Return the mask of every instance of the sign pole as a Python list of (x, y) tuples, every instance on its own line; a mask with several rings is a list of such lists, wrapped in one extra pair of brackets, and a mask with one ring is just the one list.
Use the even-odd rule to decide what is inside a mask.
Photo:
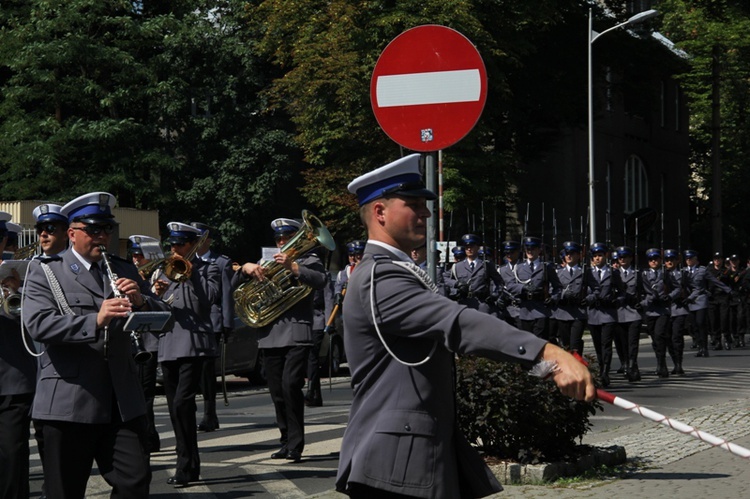
[[(427, 200), (427, 207), (431, 214), (427, 224), (427, 236), (426, 240), (427, 260), (427, 268), (428, 274), (433, 282), (437, 282), (437, 263), (436, 259), (438, 219), (437, 212), (438, 203), (433, 200)], [(429, 152), (424, 154), (425, 160), (425, 177), (426, 187), (432, 191), (437, 193), (437, 178), (435, 160), (435, 153)]]

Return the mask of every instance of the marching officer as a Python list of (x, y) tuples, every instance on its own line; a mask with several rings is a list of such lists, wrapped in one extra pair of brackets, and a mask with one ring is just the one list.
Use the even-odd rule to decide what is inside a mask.
[(505, 310), (505, 315), (504, 319), (520, 329), (519, 316), (520, 318), (520, 294), (515, 294), (508, 288), (508, 284), (515, 282), (515, 268), (519, 261), (520, 245), (518, 241), (507, 240), (502, 243), (503, 257), (502, 265), (497, 269), (505, 285), (496, 287), (496, 293), (500, 302)]
[[(729, 310), (730, 294), (726, 292), (721, 288), (709, 283), (709, 293), (707, 313), (708, 319), (708, 326), (710, 334), (712, 348), (716, 350), (722, 350), (722, 336), (731, 338), (729, 316)], [(706, 271), (718, 280), (727, 284), (727, 270), (724, 264), (724, 258), (720, 252), (715, 252), (713, 256), (712, 264), (706, 267)]]
[(552, 265), (541, 260), (541, 239), (534, 237), (526, 237), (523, 242), (526, 258), (523, 262), (516, 266), (514, 274), (515, 279), (507, 286), (511, 293), (519, 295), (521, 299), (519, 320), (521, 325), (520, 329), (530, 332), (545, 340), (549, 339), (549, 329), (548, 320), (551, 315), (550, 307), (559, 301), (561, 288), (557, 273)]
[[(213, 304), (211, 310), (211, 320), (217, 344), (222, 343), (234, 328), (234, 303), (231, 284), (234, 273), (232, 261), (229, 257), (211, 249), (211, 245), (220, 237), (217, 229), (200, 222), (192, 222), (190, 225), (200, 230), (200, 235), (208, 233), (202, 245), (197, 251), (198, 258), (217, 266), (221, 274), (220, 289), (220, 300)], [(200, 385), (204, 401), (204, 413), (201, 421), (197, 426), (198, 431), (210, 432), (219, 428), (219, 423), (216, 411), (216, 363), (214, 358), (205, 356), (202, 368)]]
[[(619, 331), (616, 333), (620, 338), (623, 349), (622, 355), (624, 362), (626, 378), (630, 381), (638, 381), (640, 377), (637, 360), (639, 351), (640, 329), (642, 320), (640, 311), (641, 307), (640, 298), (642, 285), (638, 270), (633, 267), (633, 250), (627, 246), (619, 246), (616, 251), (618, 256), (619, 268), (614, 270), (619, 274), (617, 294), (619, 298), (617, 311)], [(631, 369), (635, 369), (637, 372), (631, 373)]]
[(158, 359), (162, 366), (164, 385), (171, 420), (175, 435), (177, 460), (175, 474), (166, 481), (178, 488), (200, 479), (200, 461), (197, 438), (196, 409), (196, 398), (206, 356), (213, 360), (217, 355), (216, 339), (211, 314), (213, 305), (221, 300), (221, 272), (215, 264), (201, 260), (196, 256), (201, 229), (179, 222), (171, 222), (166, 225), (170, 231), (168, 239), (174, 254), (188, 261), (192, 267), (189, 277), (185, 280), (176, 275), (167, 275), (167, 270), (154, 284), (158, 295), (171, 305), (175, 320), (174, 328), (160, 335)]
[(460, 303), (482, 312), (496, 314), (496, 310), (487, 302), (491, 297), (491, 284), (498, 286), (504, 285), (502, 279), (498, 273), (495, 265), (479, 258), (479, 250), (482, 241), (476, 234), (464, 234), (461, 239), (466, 253), (466, 258), (462, 261), (458, 262), (452, 266), (450, 282), (454, 284), (449, 291), (449, 296)]
[(557, 270), (558, 279), (562, 288), (559, 301), (553, 312), (553, 318), (558, 322), (558, 334), (562, 347), (581, 354), (583, 353), (583, 332), (587, 317), (585, 308), (580, 304), (585, 296), (584, 273), (580, 264), (581, 256), (581, 245), (573, 241), (565, 241), (563, 245), (563, 260), (564, 266)]
[(684, 333), (687, 326), (687, 320), (690, 314), (685, 300), (687, 295), (683, 274), (676, 264), (680, 256), (675, 249), (664, 249), (665, 287), (670, 287), (669, 296), (671, 304), (669, 312), (670, 319), (668, 331), (669, 340), (666, 346), (675, 368), (670, 373), (677, 375), (684, 375), (683, 363), (684, 345)]
[(739, 346), (740, 340), (740, 334), (741, 298), (739, 290), (741, 275), (741, 271), (739, 263), (739, 256), (733, 253), (729, 258), (726, 271), (726, 276), (724, 281), (731, 289), (729, 297), (729, 327), (725, 334), (725, 349), (730, 350), (733, 346)]
[[(646, 252), (649, 269), (642, 272), (642, 283), (643, 295), (641, 303), (644, 312), (648, 335), (652, 341), (652, 345), (657, 361), (656, 373), (658, 377), (665, 378), (669, 376), (666, 361), (667, 348), (670, 343), (670, 336), (669, 332), (671, 300), (670, 294), (671, 289), (669, 276), (665, 275), (667, 271), (662, 266), (661, 251), (657, 248), (649, 248)], [(636, 363), (634, 369), (631, 365), (630, 372), (632, 378), (633, 371), (638, 369)], [(630, 381), (637, 381), (637, 378)]]
[(706, 267), (700, 266), (698, 259), (698, 251), (688, 249), (683, 252), (686, 266), (683, 270), (683, 284), (689, 295), (685, 298), (695, 330), (696, 342), (698, 349), (697, 357), (709, 357), (706, 325), (706, 315), (708, 307), (708, 289), (710, 285), (727, 294), (731, 292), (731, 288), (722, 282), (713, 274), (707, 271)]
[(345, 288), (352, 273), (356, 266), (361, 260), (365, 246), (365, 242), (360, 240), (355, 240), (347, 243), (348, 264), (345, 268), (338, 272), (334, 288), (335, 302), (340, 304), (343, 299), (344, 288)]
[(606, 387), (610, 385), (609, 371), (611, 366), (613, 341), (617, 324), (617, 308), (616, 291), (619, 286), (619, 275), (606, 263), (607, 245), (600, 242), (595, 242), (590, 247), (592, 264), (584, 279), (587, 288), (586, 303), (588, 307), (587, 314), (589, 328), (599, 364), (602, 385)]

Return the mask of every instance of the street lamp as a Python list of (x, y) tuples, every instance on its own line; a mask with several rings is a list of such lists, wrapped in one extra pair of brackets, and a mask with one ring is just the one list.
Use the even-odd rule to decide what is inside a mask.
[(594, 187), (595, 183), (594, 170), (593, 125), (593, 94), (592, 71), (592, 45), (598, 38), (607, 33), (616, 29), (629, 25), (639, 23), (656, 16), (659, 13), (653, 9), (641, 12), (629, 18), (628, 20), (607, 29), (599, 34), (592, 30), (592, 9), (589, 10), (588, 31), (588, 132), (589, 166), (588, 178), (589, 188), (589, 225), (590, 229), (589, 238), (589, 244), (595, 242), (596, 227), (595, 210), (595, 198)]

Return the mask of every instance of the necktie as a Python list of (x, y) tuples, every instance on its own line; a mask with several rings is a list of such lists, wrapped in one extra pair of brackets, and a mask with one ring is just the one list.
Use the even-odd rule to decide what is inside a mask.
[(533, 261), (530, 261), (529, 264), (530, 271), (532, 274), (534, 270), (534, 266)]
[(473, 271), (475, 266), (475, 262), (471, 261), (473, 262), (470, 262), (470, 270)]
[(598, 269), (598, 281), (601, 282), (602, 278), (602, 270), (600, 269)]
[(572, 267), (569, 267), (569, 272), (571, 279), (573, 276), (573, 274), (574, 272)]
[(97, 263), (92, 263), (89, 270), (92, 275), (99, 286), (99, 288), (103, 291), (104, 287), (104, 283), (102, 274), (101, 269)]

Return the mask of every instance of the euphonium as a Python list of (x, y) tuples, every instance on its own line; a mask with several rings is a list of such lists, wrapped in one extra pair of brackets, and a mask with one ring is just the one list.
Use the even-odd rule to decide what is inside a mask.
[[(259, 281), (254, 279), (240, 285), (233, 295), (236, 315), (248, 326), (258, 328), (269, 324), (277, 319), (286, 311), (309, 294), (312, 289), (308, 286), (300, 284), (290, 271), (275, 261), (267, 261), (262, 264), (265, 280)], [(279, 250), (293, 260), (298, 258), (319, 245), (331, 250), (335, 249), (335, 241), (321, 221), (307, 210), (302, 210), (304, 226)]]
[(0, 303), (6, 315), (16, 317), (20, 316), (21, 310), (22, 296), (18, 293), (14, 293), (9, 287), (3, 286), (0, 292)]

